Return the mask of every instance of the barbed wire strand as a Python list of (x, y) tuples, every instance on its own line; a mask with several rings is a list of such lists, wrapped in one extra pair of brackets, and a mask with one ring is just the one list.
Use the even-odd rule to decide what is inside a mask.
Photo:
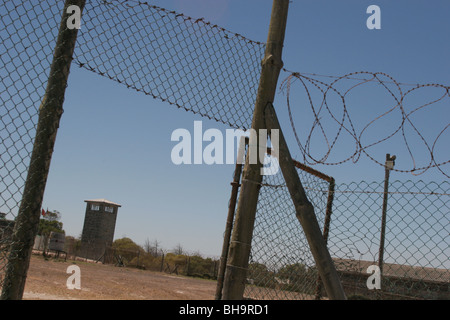
[[(297, 72), (291, 72), (281, 84), (281, 88), (285, 92), (290, 123), (298, 146), (303, 155), (303, 161), (308, 164), (339, 165), (349, 161), (357, 162), (363, 153), (374, 162), (382, 166), (385, 166), (367, 151), (368, 149), (388, 140), (400, 133), (407, 151), (412, 161), (412, 169), (393, 169), (394, 171), (421, 175), (431, 168), (437, 168), (446, 178), (450, 176), (442, 170), (442, 167), (450, 162), (448, 159), (438, 163), (435, 159), (436, 146), (439, 140), (447, 130), (450, 124), (446, 125), (438, 134), (432, 143), (428, 142), (420, 131), (411, 120), (411, 116), (418, 111), (442, 101), (450, 96), (449, 91), (450, 87), (440, 84), (418, 84), (404, 92), (400, 85), (407, 85), (398, 82), (386, 73), (361, 71), (351, 73), (338, 77), (330, 76), (333, 80), (330, 84)], [(355, 88), (374, 81), (386, 90), (395, 102), (387, 111), (368, 122), (358, 134), (349, 113), (346, 98)], [(313, 114), (312, 126), (304, 143), (300, 141), (293, 115), (293, 110), (291, 101), (292, 85), (298, 80), (306, 94), (309, 106)], [(366, 145), (362, 145), (362, 136), (374, 123), (396, 111), (400, 109), (401, 117), (401, 122), (395, 130), (383, 138)], [(431, 88), (443, 89), (443, 94), (434, 99), (422, 104), (407, 112), (404, 107), (405, 99), (413, 92), (422, 88)], [(418, 166), (405, 130), (407, 124), (412, 128), (414, 133), (419, 137), (429, 153), (429, 164), (422, 166)], [(346, 132), (354, 141), (355, 151), (340, 161), (327, 161), (343, 131)], [(328, 148), (321, 158), (314, 157), (311, 150), (311, 141), (317, 127)], [(321, 121), (321, 115), (325, 111), (338, 126), (338, 130), (333, 139), (329, 139), (325, 126)], [(327, 97), (331, 92), (337, 95), (341, 101), (340, 118), (335, 115), (328, 103)], [(344, 93), (335, 87), (341, 80), (354, 80), (359, 82), (348, 87)], [(321, 101), (317, 104), (313, 100), (310, 86), (320, 91), (322, 95)], [(386, 84), (394, 84), (399, 96), (397, 96)], [(357, 76), (369, 76), (369, 78), (359, 77)], [(389, 80), (381, 79), (382, 76)], [(344, 124), (347, 120), (349, 125)]]

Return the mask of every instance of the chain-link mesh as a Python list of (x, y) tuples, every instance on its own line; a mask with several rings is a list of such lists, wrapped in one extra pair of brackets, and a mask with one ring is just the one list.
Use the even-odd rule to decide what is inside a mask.
[(35, 138), (38, 115), (38, 109), (45, 92), (45, 84), (48, 79), (52, 55), (58, 33), (58, 26), (61, 15), (62, 6), (49, 6), (47, 2), (25, 1), (3, 1), (0, 5), (0, 121), (0, 257), (0, 289), (4, 281), (2, 281), (8, 257), (8, 247), (11, 243), (12, 233), (18, 213), (30, 161), (33, 144)]
[[(244, 292), (244, 297), (254, 299), (314, 299), (317, 288), (318, 273), (305, 235), (299, 222), (296, 217), (296, 213), (291, 197), (280, 169), (276, 175), (268, 175), (264, 176), (258, 201), (255, 224), (253, 233), (252, 246), (248, 270), (248, 283)], [(308, 197), (314, 208), (320, 227), (324, 230), (326, 215), (332, 214), (327, 208), (332, 195), (334, 180), (328, 177), (321, 178), (297, 167), (297, 170)]]
[(255, 98), (259, 81), (260, 63), (264, 54), (265, 45), (248, 39), (200, 19), (195, 19), (178, 13), (137, 1), (97, 1), (88, 2), (85, 12), (83, 29), (90, 31), (81, 33), (75, 55), (75, 63), (86, 69), (118, 82), (128, 87), (186, 110), (234, 127), (246, 129), (250, 128)]
[(58, 31), (58, 21), (60, 17), (60, 11), (56, 6), (50, 7), (44, 2), (35, 2), (32, 7), (29, 1), (7, 1), (0, 4), (1, 21), (0, 30), (0, 76), (1, 80), (0, 93), (0, 155), (2, 163), (0, 170), (2, 184), (0, 184), (1, 203), (0, 210), (6, 214), (5, 218), (13, 218), (17, 211), (17, 204), (21, 199), (20, 191), (23, 186), (27, 171), (36, 128), (39, 105), (44, 95), (52, 54)]
[[(16, 207), (18, 211), (4, 214), (6, 221), (12, 222), (6, 218), (7, 214), (14, 216), (14, 227), (13, 232), (2, 249), (3, 256), (7, 258), (7, 263), (2, 263), (2, 272), (5, 268), (5, 278), (2, 282), (2, 299), (20, 299), (23, 293), (33, 245), (38, 230), (41, 210), (41, 206), (60, 119), (63, 112), (64, 97), (74, 48), (76, 43), (77, 31), (67, 27), (68, 14), (64, 13), (57, 25), (57, 40), (54, 46), (50, 71), (47, 78), (44, 94), (40, 97), (39, 116), (34, 130), (26, 126), (33, 123), (31, 113), (36, 111), (36, 106), (30, 105), (29, 94), (36, 92), (34, 80), (42, 84), (41, 79), (32, 72), (20, 75), (28, 68), (41, 62), (35, 57), (29, 58), (31, 52), (26, 52), (31, 47), (36, 50), (39, 45), (34, 46), (33, 40), (39, 43), (36, 38), (40, 32), (50, 32), (51, 28), (47, 30), (38, 25), (28, 24), (22, 20), (22, 16), (29, 12), (36, 13), (36, 8), (25, 3), (18, 3), (14, 6), (14, 1), (5, 4), (6, 12), (10, 11), (6, 24), (6, 29), (1, 30), (2, 38), (14, 30), (18, 31), (6, 41), (7, 48), (6, 53), (1, 55), (1, 59), (11, 70), (4, 68), (1, 72), (13, 74), (5, 83), (7, 90), (2, 92), (2, 99), (7, 107), (2, 112), (2, 120), (6, 119), (6, 128), (2, 128), (2, 139), (6, 142), (1, 153), (2, 159), (7, 162), (5, 175), (7, 182), (10, 178), (20, 190), (12, 188), (14, 194), (21, 193), (22, 197)], [(22, 165), (26, 156), (30, 154), (31, 142), (22, 137), (29, 136), (30, 132), (34, 133), (31, 156), (29, 161), (27, 170), (19, 171), (17, 163), (13, 170), (9, 170), (8, 165), (17, 161)], [(26, 179), (22, 188), (17, 183), (23, 181), (17, 172), (26, 173)], [(4, 193), (7, 197), (11, 192), (10, 184), (6, 184)], [(83, 6), (85, 0), (72, 0), (72, 4)], [(14, 103), (23, 103), (24, 108), (17, 108)], [(65, 1), (63, 8), (68, 8), (70, 3)], [(18, 93), (21, 102), (14, 100)], [(14, 129), (18, 126), (18, 130), (8, 130), (8, 125)], [(18, 55), (18, 59), (10, 59)], [(23, 77), (17, 79), (18, 74)], [(42, 9), (38, 3), (37, 8)], [(39, 21), (30, 20), (35, 23)], [(61, 12), (57, 16), (61, 17)]]
[[(248, 129), (250, 125), (265, 45), (206, 22), (202, 19), (195, 19), (139, 1), (114, 1), (92, 0), (87, 2), (83, 15), (82, 26), (73, 58), (76, 65), (167, 103), (236, 128)], [(0, 3), (0, 198), (0, 278), (7, 261), (7, 248), (11, 241), (12, 228), (18, 215), (36, 131), (39, 105), (44, 95), (57, 36), (63, 1), (6, 0)], [(390, 188), (399, 193), (389, 195), (383, 288), (396, 296), (439, 297), (448, 293), (449, 280), (448, 269), (448, 182), (435, 186), (394, 182)], [(284, 299), (301, 296), (308, 298), (315, 294), (317, 275), (314, 264), (283, 180), (278, 175), (265, 178), (259, 203), (250, 268), (253, 284), (247, 287), (246, 294), (255, 297)], [(365, 280), (364, 263), (374, 263), (378, 251), (381, 199), (380, 191), (375, 191), (373, 184), (339, 185), (331, 221), (329, 245), (331, 253), (341, 274), (355, 272)], [(323, 227), (329, 182), (311, 177), (299, 170), (302, 181)], [(448, 86), (436, 85), (445, 91), (441, 100), (448, 97)], [(271, 288), (271, 293), (258, 294), (260, 288)], [(343, 282), (362, 285), (354, 279)], [(260, 280), (254, 275), (258, 273), (266, 276)], [(446, 159), (438, 165), (449, 163)]]
[[(114, 1), (94, 0), (87, 2), (83, 12), (82, 25), (73, 59), (78, 66), (120, 83), (128, 87), (197, 114), (234, 127), (245, 129), (250, 126), (252, 112), (265, 45), (251, 40), (200, 19), (194, 19), (178, 13), (137, 1)], [(0, 3), (0, 17), (2, 22), (0, 28), (0, 155), (1, 159), (0, 174), (0, 288), (3, 284), (3, 279), (14, 222), (18, 216), (36, 133), (40, 104), (44, 96), (64, 2), (58, 1), (7, 0)]]
[[(383, 183), (369, 183), (363, 182), (337, 185), (312, 175), (302, 170), (297, 170), (308, 197), (314, 206), (319, 224), (323, 229), (330, 253), (340, 276), (346, 295), (351, 299), (450, 299), (450, 269), (449, 259), (450, 253), (449, 204), (449, 183), (402, 182), (395, 181), (389, 184), (383, 267), (380, 290), (369, 290), (367, 282), (372, 273), (368, 273), (369, 266), (378, 266), (380, 244), (383, 195)], [(291, 198), (282, 175), (278, 174), (273, 176), (265, 176), (261, 188), (253, 235), (251, 254), (244, 297), (254, 299), (317, 299), (326, 298), (326, 294), (320, 283), (314, 261), (303, 231), (296, 217)], [(326, 209), (331, 195), (332, 211)]]
[(360, 295), (373, 298), (392, 299), (414, 298), (419, 299), (450, 299), (450, 263), (449, 182), (445, 181), (441, 183), (417, 181), (394, 181), (389, 184), (386, 218), (386, 229), (381, 281), (381, 290), (367, 290), (367, 268), (371, 265), (379, 265), (379, 255), (382, 218), (383, 182), (340, 184), (336, 186), (333, 214), (331, 221), (328, 245), (348, 295)]

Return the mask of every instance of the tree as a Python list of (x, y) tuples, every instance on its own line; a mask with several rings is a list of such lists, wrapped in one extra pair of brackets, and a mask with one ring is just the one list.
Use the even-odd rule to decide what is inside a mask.
[(59, 221), (61, 217), (61, 213), (60, 212), (56, 210), (52, 211), (47, 210), (40, 220), (39, 228), (38, 231), (38, 235), (45, 236), (43, 237), (48, 237), (52, 231), (55, 232), (61, 233), (65, 233), (63, 229), (63, 223)]
[(129, 263), (136, 257), (140, 255), (140, 253), (141, 253), (145, 252), (143, 248), (135, 243), (134, 241), (129, 238), (125, 237), (125, 238), (118, 239), (113, 242), (112, 246), (116, 255), (120, 255), (123, 260), (128, 264)]
[(71, 254), (76, 255), (77, 253), (81, 248), (81, 240), (80, 238), (76, 238), (72, 236), (66, 236), (65, 239), (65, 251), (69, 253), (67, 254)]
[(47, 208), (47, 211), (44, 211), (42, 215), (43, 215), (43, 219), (47, 220), (48, 221), (59, 221), (61, 217), (61, 213), (60, 212), (56, 210), (50, 211)]
[(278, 271), (277, 276), (282, 279), (290, 280), (292, 282), (299, 282), (303, 280), (306, 277), (307, 273), (307, 269), (305, 265), (300, 263), (297, 263), (293, 264), (287, 265), (283, 267)]
[(55, 210), (51, 211), (47, 210), (45, 214), (40, 220), (39, 223), (38, 235), (42, 236), (44, 239), (44, 246), (43, 255), (45, 255), (45, 250), (46, 252), (48, 240), (51, 232), (62, 233), (66, 233), (63, 229), (63, 223), (58, 220), (61, 218), (61, 213)]
[(305, 293), (309, 294), (313, 294), (316, 287), (315, 285), (318, 277), (317, 273), (315, 269), (309, 268), (305, 265), (300, 263), (296, 263), (294, 264), (286, 265), (278, 271), (277, 276), (280, 279), (288, 281), (283, 286), (283, 290), (287, 290), (292, 291)]
[(147, 238), (144, 243), (143, 247), (146, 253), (151, 253), (152, 249), (152, 248), (149, 238)]
[(184, 254), (184, 250), (180, 243), (178, 243), (172, 251), (175, 255), (182, 255)]
[(38, 234), (39, 235), (49, 238), (51, 232), (64, 233), (66, 232), (63, 229), (63, 223), (58, 221), (51, 221), (43, 219), (40, 219)]
[(160, 250), (161, 249), (160, 242), (157, 240), (156, 239), (151, 242), (150, 241), (148, 238), (145, 241), (144, 245), (144, 249), (146, 253), (151, 254), (151, 255), (156, 257), (159, 255), (158, 250)]
[(186, 272), (187, 275), (192, 275), (197, 277), (210, 278), (215, 276), (215, 274), (211, 275), (213, 264), (216, 262), (209, 258), (203, 258), (200, 253), (195, 253), (195, 254), (189, 257), (188, 260), (189, 263)]
[(134, 241), (129, 238), (125, 237), (125, 238), (118, 239), (113, 242), (113, 248), (120, 250), (133, 251), (135, 252), (140, 251), (144, 251), (144, 250), (141, 246), (137, 245)]
[(275, 287), (274, 273), (268, 269), (266, 265), (256, 262), (254, 262), (249, 264), (248, 271), (248, 279), (254, 284), (258, 286), (273, 288)]

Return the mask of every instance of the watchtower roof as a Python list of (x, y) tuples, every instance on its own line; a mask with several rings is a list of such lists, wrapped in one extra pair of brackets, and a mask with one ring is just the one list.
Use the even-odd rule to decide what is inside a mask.
[(93, 199), (91, 200), (85, 200), (85, 202), (92, 202), (99, 203), (103, 203), (116, 206), (119, 207), (121, 207), (121, 205), (105, 199)]

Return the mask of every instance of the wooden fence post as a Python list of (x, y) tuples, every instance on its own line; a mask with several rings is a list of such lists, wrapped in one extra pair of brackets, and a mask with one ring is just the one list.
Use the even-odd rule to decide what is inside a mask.
[[(248, 263), (259, 191), (262, 180), (261, 169), (263, 165), (257, 155), (251, 154), (255, 149), (257, 153), (267, 146), (261, 146), (258, 139), (258, 147), (254, 148), (250, 145), (244, 168), (241, 188), (232, 235), (229, 247), (229, 256), (225, 274), (222, 300), (237, 300), (242, 299), (245, 286)], [(253, 115), (252, 128), (258, 134), (260, 129), (265, 129), (264, 110), (267, 104), (274, 101), (279, 74), (283, 65), (282, 58), (282, 51), (288, 14), (289, 0), (274, 0), (266, 47), (265, 56), (263, 60), (259, 86)], [(256, 163), (249, 163), (251, 158), (257, 159)]]
[(78, 33), (78, 29), (68, 29), (67, 22), (70, 14), (66, 12), (70, 5), (77, 5), (83, 11), (86, 0), (66, 0), (64, 6), (57, 40), (46, 90), (39, 111), (39, 117), (33, 149), (20, 207), (16, 220), (6, 268), (1, 299), (16, 300), (22, 299), (25, 283), (30, 261), (33, 242), (38, 230), (42, 202), (58, 128), (63, 111), (63, 103), (73, 54)]
[(313, 206), (309, 201), (302, 185), (286, 142), (272, 104), (268, 104), (266, 108), (266, 122), (270, 136), (272, 130), (278, 130), (279, 142), (279, 164), (287, 186), (295, 207), (297, 217), (302, 227), (306, 237), (317, 268), (322, 281), (329, 298), (335, 300), (345, 300), (346, 298), (340, 279), (328, 250), (327, 246), (316, 217)]
[(236, 205), (243, 165), (240, 161), (241, 152), (245, 154), (245, 139), (243, 144), (242, 142), (239, 148), (240, 152), (238, 152), (238, 160), (235, 166), (235, 170), (232, 184), (232, 190), (229, 203), (227, 219), (224, 235), (224, 238), (217, 279), (217, 284), (215, 298), (217, 300), (221, 300), (223, 287), (224, 279), (228, 257), (229, 247), (235, 213)]

